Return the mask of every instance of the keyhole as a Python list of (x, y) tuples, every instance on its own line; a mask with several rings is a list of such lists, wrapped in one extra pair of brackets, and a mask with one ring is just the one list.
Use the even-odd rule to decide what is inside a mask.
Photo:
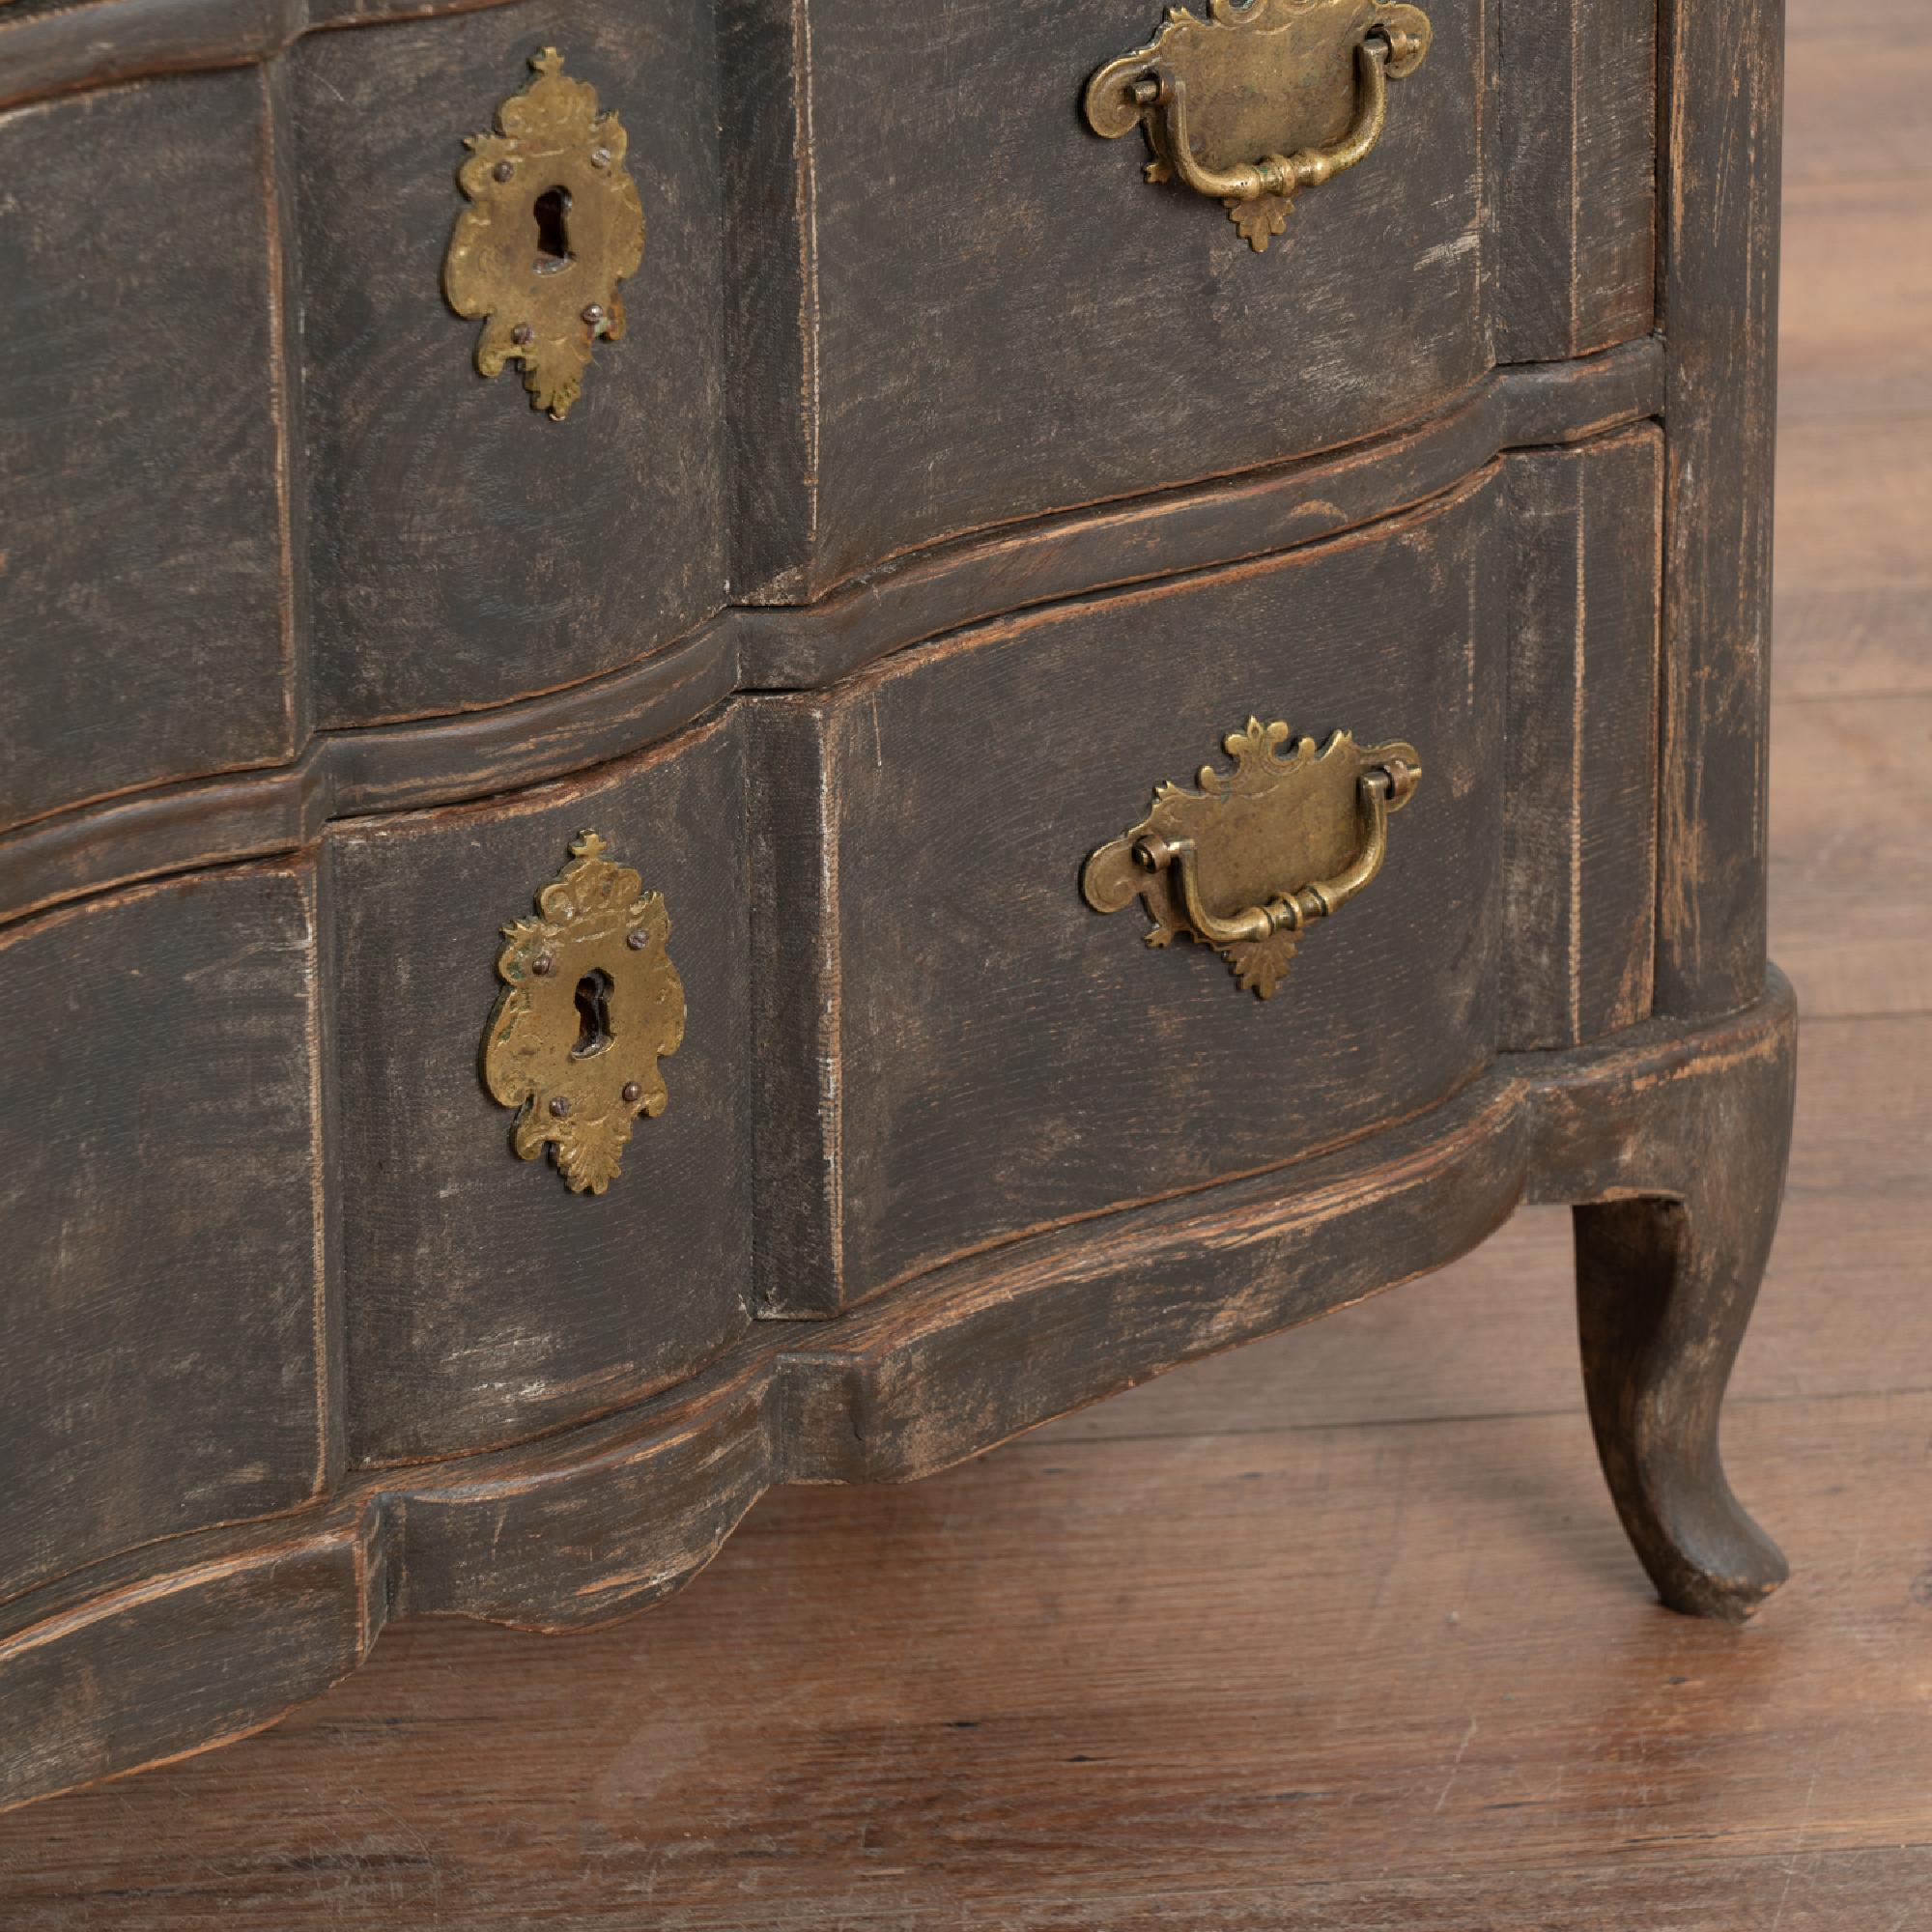
[(533, 209), (537, 229), (537, 254), (532, 266), (534, 272), (542, 274), (554, 273), (569, 266), (574, 259), (569, 249), (566, 218), (571, 205), (571, 195), (566, 187), (557, 185), (536, 198)]
[(608, 1049), (613, 1040), (608, 1005), (612, 983), (610, 976), (601, 969), (594, 969), (580, 980), (574, 993), (580, 1027), (579, 1038), (571, 1050), (574, 1059), (589, 1058)]

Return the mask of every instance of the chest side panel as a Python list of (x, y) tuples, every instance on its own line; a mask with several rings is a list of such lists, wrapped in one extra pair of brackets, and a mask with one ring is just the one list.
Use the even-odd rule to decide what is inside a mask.
[(1504, 361), (1550, 360), (1586, 354), (1649, 331), (1655, 314), (1657, 0), (1499, 0), (1498, 304), (1498, 354)]
[(1649, 1013), (1654, 964), (1659, 749), (1658, 672), (1662, 439), (1647, 424), (1585, 447), (1519, 452), (1506, 464), (1515, 545), (1509, 678), (1509, 748), (1503, 914), (1506, 935), (1503, 1007), (1504, 1043), (1515, 1050), (1566, 1046), (1632, 1023)]

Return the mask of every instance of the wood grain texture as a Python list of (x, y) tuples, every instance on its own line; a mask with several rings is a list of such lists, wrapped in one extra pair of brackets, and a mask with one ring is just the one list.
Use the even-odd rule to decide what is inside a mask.
[[(888, 29), (863, 0), (738, 0), (726, 15), (730, 45), (755, 45), (793, 69), (788, 87), (732, 100), (724, 144), (764, 163), (734, 183), (727, 221), (756, 226), (787, 277), (778, 310), (804, 344), (774, 355), (766, 318), (732, 345), (733, 364), (757, 373), (739, 406), (736, 447), (773, 466), (809, 459), (808, 469), (751, 477), (740, 488), (753, 502), (788, 506), (742, 533), (732, 593), (741, 601), (807, 602), (856, 571), (948, 534), (1220, 474), (1350, 440), (1428, 411), (1493, 362), (1489, 203), (1493, 118), (1488, 83), (1494, 30), (1489, 0), (1444, 0), (1433, 10), (1435, 49), (1413, 87), (1405, 82), (1372, 163), (1311, 193), (1274, 252), (1257, 257), (1211, 203), (1142, 181), (1138, 140), (1102, 143), (1078, 119), (1084, 78), (1157, 24), (1103, 0), (1016, 12), (1000, 0), (960, 0), (912, 33)], [(803, 99), (804, 131), (787, 142), (757, 127), (772, 93)]]
[(732, 690), (736, 672), (735, 637), (729, 625), (714, 624), (620, 674), (536, 700), (421, 725), (391, 726), (319, 735), (295, 764), (275, 772), (186, 784), (52, 818), (0, 845), (0, 900), (11, 916), (152, 874), (313, 844), (332, 819), (472, 799), (594, 766), (668, 735), (711, 711)]
[(739, 611), (741, 681), (752, 689), (813, 688), (833, 681), (894, 649), (970, 623), (1050, 601), (1318, 541), (1435, 496), (1511, 448), (1572, 443), (1662, 411), (1662, 370), (1661, 345), (1649, 339), (1574, 362), (1516, 366), (1492, 371), (1448, 406), (1417, 423), (1356, 444), (1187, 490), (1170, 491), (1113, 508), (1050, 518), (905, 556), (809, 607)]
[(1780, 790), (1772, 818), (1772, 893), (1783, 904), (1825, 901), (1815, 922), (1794, 923), (1782, 943), (1810, 1009), (1833, 1014), (1917, 1012), (1932, 1007), (1932, 960), (1925, 941), (1924, 909), (1932, 899), (1932, 774), (1925, 752), (1932, 735), (1932, 696), (1824, 699), (1792, 705), (1775, 718), (1773, 748)]
[(1657, 8), (1653, 0), (1500, 0), (1497, 303), (1498, 355), (1507, 361), (1549, 359), (1595, 351), (1649, 331), (1655, 307)]
[(264, 128), (263, 193), (270, 357), (269, 411), (273, 445), (277, 552), (277, 611), (288, 683), (288, 739), (290, 750), (307, 745), (315, 725), (313, 654), (309, 646), (310, 571), (308, 459), (305, 428), (302, 294), (298, 257), (298, 185), (292, 135), (296, 114), (289, 65), (278, 60), (256, 69)]
[(1662, 11), (1665, 73), (1661, 293), (1667, 355), (1663, 665), (1656, 1007), (1682, 1016), (1721, 1010), (1755, 998), (1764, 963), (1772, 507), (1777, 360), (1779, 142), (1783, 66), (1781, 0), (1671, 0)]
[[(1694, 1036), (1656, 1024), (1629, 1032), (1618, 1047), (1508, 1061), (1437, 1111), (1296, 1169), (1131, 1210), (1098, 1235), (1073, 1228), (938, 1274), (832, 1327), (772, 1325), (750, 1351), (654, 1402), (520, 1449), (366, 1476), (280, 1540), (224, 1531), (181, 1548), (170, 1576), (131, 1563), (22, 1600), (0, 1645), (0, 1704), (39, 1712), (78, 1675), (99, 1688), (40, 1752), (0, 1760), (14, 1803), (79, 1777), (134, 1768), (163, 1721), (178, 1749), (224, 1739), (318, 1690), (317, 1665), (353, 1667), (388, 1610), (457, 1611), (547, 1630), (589, 1626), (665, 1597), (701, 1568), (762, 1489), (779, 1482), (900, 1481), (926, 1475), (1060, 1412), (1187, 1359), (1318, 1315), (1453, 1258), (1498, 1225), (1526, 1187), (1548, 1200), (1654, 1185), (1680, 1147), (1685, 1110), (1724, 1104), (1723, 1088), (1783, 1049), (1793, 1023), (1788, 988), (1775, 979), (1764, 1004)], [(127, 1616), (158, 1600), (208, 1597), (204, 1645), (223, 1652), (234, 1589), (273, 1589), (282, 1565), (330, 1561), (346, 1647), (303, 1644), (322, 1607), (305, 1586), (266, 1604), (263, 1615), (287, 1627), (286, 1660), (251, 1677), (125, 1636)], [(1243, 1271), (1240, 1292), (1208, 1293), (1234, 1259)], [(103, 1675), (100, 1645), (122, 1670)]]
[[(692, 0), (639, 11), (617, 0), (544, 4), (304, 40), (292, 55), (298, 163), (317, 718), (332, 726), (464, 710), (558, 687), (631, 663), (707, 617), (724, 599), (716, 63), (710, 7)], [(465, 136), (489, 127), (499, 103), (530, 79), (527, 57), (549, 43), (624, 121), (646, 226), (644, 265), (625, 288), (626, 338), (599, 346), (567, 423), (533, 411), (514, 370), (488, 382), (472, 366), (478, 323), (454, 316), (440, 292), (442, 257), (463, 200), (454, 179)]]
[[(1932, 783), (1922, 753), (1928, 722), (1922, 699), (1932, 688), (1932, 572), (1924, 535), (1932, 511), (1932, 396), (1922, 327), (1928, 248), (1932, 249), (1923, 80), (1932, 36), (1923, 9), (1888, 0), (1868, 23), (1883, 55), (1876, 63), (1816, 0), (1794, 0), (1790, 136), (1786, 146), (1787, 266), (1781, 299), (1776, 621), (1778, 707), (1773, 728), (1772, 902), (1808, 1012), (1886, 1015), (1923, 1012), (1932, 1002), (1921, 911), (1932, 892), (1923, 830), (1932, 819)], [(1892, 1072), (1907, 1094), (1923, 1091), (1918, 1065), (1901, 1058)], [(1903, 1124), (1923, 1171), (1925, 1132), (1909, 1120)], [(1867, 819), (1856, 815), (1857, 795), (1883, 802)], [(1865, 110), (1846, 109), (1861, 87)]]
[[(1788, 0), (1786, 40), (1791, 49), (1785, 114), (1785, 185), (1837, 184), (1849, 190), (1876, 181), (1922, 180), (1932, 170), (1923, 141), (1923, 102), (1932, 93), (1932, 19), (1918, 0), (1875, 0), (1859, 14), (1863, 34), (1847, 33), (1843, 11), (1828, 0)], [(1881, 254), (1863, 264), (1866, 278), (1884, 273), (1889, 265)], [(1841, 299), (1846, 291), (1813, 291), (1826, 299)], [(1880, 49), (1876, 69), (1871, 48)]]
[(0, 1005), (7, 1013), (10, 1081), (0, 1181), (6, 1348), (0, 1354), (0, 1595), (9, 1595), (126, 1547), (298, 1507), (319, 1491), (331, 1456), (332, 1380), (317, 1179), (322, 1152), (314, 885), (310, 865), (287, 864), (219, 872), (98, 901), (0, 939)]
[[(361, 1661), (381, 1625), (385, 1590), (379, 1542), (337, 1529), (284, 1538), (268, 1554), (215, 1555), (113, 1593), (5, 1645), (9, 1744), (6, 1766), (10, 1783), (112, 1776), (132, 1762), (169, 1760), (185, 1750), (246, 1736), (265, 1722), (258, 1690), (265, 1678), (278, 1678), (288, 1697), (316, 1694)], [(155, 1693), (102, 1704), (101, 1689), (134, 1674), (150, 1677)]]
[[(336, 928), (329, 997), (336, 1018), (352, 1461), (366, 1464), (442, 1456), (522, 1438), (634, 1401), (690, 1374), (747, 1327), (751, 1191), (744, 770), (739, 732), (730, 721), (712, 724), (593, 777), (486, 805), (356, 823), (329, 836), (324, 879)], [(498, 928), (525, 916), (587, 828), (666, 898), (671, 958), (687, 989), (687, 1033), (661, 1068), (670, 1094), (665, 1115), (639, 1122), (611, 1192), (598, 1198), (570, 1193), (548, 1158), (519, 1164), (507, 1148), (513, 1119), (482, 1087), (477, 1056), (497, 990)]]
[(275, 442), (270, 408), (275, 366), (265, 172), (271, 164), (260, 76), (236, 72), (155, 82), (0, 118), (0, 326), (37, 373), (8, 385), (0, 411), (0, 824), (12, 824), (79, 801), (209, 770), (277, 762), (293, 753), (292, 668), (285, 630)]
[[(1921, 327), (1932, 294), (1932, 213), (1918, 172), (1896, 177), (1876, 171), (1858, 183), (1794, 183), (1783, 198), (1783, 221), (1792, 250), (1810, 266), (1804, 286), (1785, 294), (1779, 336), (1778, 384), (1780, 412), (1790, 421), (1857, 416), (1883, 418), (1932, 412), (1932, 341)], [(1918, 125), (1910, 106), (1891, 116), (1910, 129)]]
[(1659, 585), (1662, 438), (1649, 425), (1571, 451), (1519, 452), (1505, 466), (1514, 558), (1509, 643), (1502, 918), (1501, 1041), (1515, 1049), (1572, 1044), (1636, 1020), (1649, 1011), (1654, 943)]
[(796, 704), (754, 700), (740, 707), (746, 738), (753, 847), (751, 923), (753, 1024), (758, 1039), (783, 1042), (783, 1051), (760, 1054), (753, 1074), (755, 1095), (753, 1298), (759, 1316), (833, 1316), (842, 1304), (843, 1116), (842, 978), (835, 750), (816, 714)]
[(14, 2), (0, 15), (0, 109), (53, 96), (159, 74), (254, 65), (287, 48), (302, 32), (512, 4), (512, 0), (55, 0), (40, 5)]
[(810, 15), (804, 0), (720, 0), (717, 9), (722, 101), (726, 124), (722, 144), (727, 287), (724, 322), (729, 364), (745, 378), (728, 385), (726, 430), (731, 495), (729, 579), (734, 599), (787, 600), (804, 581), (798, 560), (814, 554), (818, 519), (818, 303), (812, 145), (813, 79)]
[(184, 784), (53, 816), (0, 839), (0, 918), (13, 918), (68, 897), (190, 866), (294, 849), (313, 841), (331, 818), (460, 801), (558, 777), (626, 753), (699, 719), (732, 691), (823, 684), (906, 645), (975, 621), (1125, 581), (1154, 579), (1315, 540), (1438, 493), (1510, 446), (1569, 442), (1655, 412), (1662, 404), (1662, 362), (1657, 344), (1645, 341), (1574, 365), (1523, 366), (1497, 372), (1434, 420), (1352, 451), (1287, 466), (1257, 478), (1171, 493), (1110, 515), (1045, 520), (1024, 529), (905, 559), (850, 592), (803, 611), (730, 611), (624, 669), (553, 694), (432, 722), (322, 733), (284, 769)]
[(1923, 536), (1932, 519), (1932, 414), (1902, 413), (1845, 421), (1808, 419), (1780, 425), (1777, 479), (1774, 684), (1777, 696), (1833, 697), (1888, 693), (1932, 695), (1932, 553)]
[[(1312, 1325), (1163, 1377), (930, 1482), (906, 1489), (789, 1489), (759, 1505), (700, 1584), (638, 1622), (548, 1643), (446, 1617), (403, 1623), (330, 1698), (246, 1744), (0, 1819), (0, 1891), (27, 1930), (432, 1926), (591, 1928), (624, 1917), (705, 1928), (953, 1924), (1459, 1932), (1655, 1925), (1676, 1932), (1880, 1932), (1914, 1924), (1932, 1881), (1932, 1764), (1923, 1747), (1923, 1686), (1932, 1672), (1922, 1528), (1932, 1301), (1921, 1290), (1931, 1244), (1932, 1021), (1918, 1013), (1820, 1022), (1818, 981), (1800, 965), (1806, 1012), (1791, 1186), (1764, 1293), (1734, 1379), (1723, 1435), (1748, 1500), (1781, 1535), (1794, 1580), (1747, 1632), (1654, 1612), (1595, 1476), (1577, 1383), (1566, 1208), (1531, 1208), (1420, 1293), (1378, 1296)], [(1880, 220), (1824, 199), (1787, 234), (1785, 324), (1816, 340), (1815, 375), (1889, 408), (1923, 356), (1920, 331), (1863, 326), (1870, 303), (1911, 270), (1923, 204), (1894, 189)], [(1792, 0), (1794, 117), (1824, 48), (1857, 73), (1868, 114), (1830, 116), (1843, 151), (1918, 143), (1923, 92), (1879, 39), (1923, 19), (1919, 0), (1886, 0), (1851, 29), (1836, 0)], [(1839, 477), (1869, 479), (1819, 549), (1843, 581), (1913, 556), (1922, 519), (1909, 486), (1912, 422), (1816, 418)], [(1909, 689), (1930, 660), (1921, 600), (1861, 598), (1787, 646), (1795, 580), (1779, 575), (1779, 672), (1831, 677), (1840, 697)], [(1774, 952), (1825, 948), (1859, 845), (1790, 799), (1772, 910)], [(1781, 438), (1779, 571), (1791, 554), (1791, 428)], [(1785, 748), (1773, 758), (1773, 814), (1804, 774)], [(1857, 334), (1858, 355), (1828, 361), (1833, 328)], [(1824, 764), (1805, 799), (1835, 799)]]
[[(825, 929), (809, 1057), (826, 1072), (767, 1122), (779, 1160), (810, 1144), (821, 1200), (769, 1188), (760, 1304), (791, 1314), (851, 1304), (964, 1249), (1281, 1162), (1433, 1103), (1475, 1073), (1495, 1044), (1497, 940), (1492, 923), (1444, 918), (1430, 881), (1452, 880), (1459, 904), (1492, 904), (1500, 875), (1503, 668), (1507, 650), (1509, 544), (1497, 468), (1422, 510), (1279, 559), (1055, 609), (901, 655), (822, 696), (754, 698), (797, 769), (819, 739), (828, 854), (774, 872), (761, 978), (806, 969), (792, 934)], [(1264, 1009), (1208, 948), (1148, 949), (1138, 907), (1103, 920), (1080, 899), (1077, 877), (1087, 854), (1137, 822), (1160, 781), (1185, 781), (1251, 714), (1321, 739), (1346, 727), (1363, 744), (1405, 737), (1422, 752), (1426, 786), (1393, 825), (1382, 877), (1327, 928), (1307, 935), (1285, 986)]]
[[(1932, 1390), (1932, 1300), (1919, 1292), (1924, 1258), (1932, 1253), (1932, 1194), (1923, 1181), (1932, 1148), (1932, 1020), (1920, 1015), (1833, 1022), (1806, 1009), (1801, 1028), (1794, 1152), (1776, 1243), (1725, 1410), (1734, 1419), (1742, 1406), (1893, 1396)], [(1528, 1206), (1476, 1254), (1435, 1276), (1426, 1294), (1384, 1296), (1281, 1340), (1233, 1351), (1056, 1423), (1052, 1435), (1104, 1462), (1106, 1444), (1129, 1439), (1244, 1437), (1287, 1427), (1382, 1430), (1479, 1416), (1574, 1413), (1577, 1391), (1577, 1311), (1560, 1286), (1572, 1277), (1574, 1235), (1568, 1208)]]
[[(1932, 1397), (1795, 1403), (1738, 1414), (1732, 1439), (1767, 1513), (1804, 1531), (1791, 1589), (1747, 1632), (1653, 1610), (1595, 1478), (1581, 1415), (1457, 1418), (1085, 1450), (1048, 1434), (912, 1490), (793, 1490), (763, 1504), (699, 1586), (637, 1623), (551, 1643), (437, 1618), (391, 1629), (359, 1677), (262, 1739), (0, 1821), (0, 1866), (25, 1932), (200, 1929), (215, 1914), (251, 1932), (321, 1925), (601, 1926), (626, 1918), (716, 1931), (988, 1922), (1022, 1927), (1488, 1932), (1653, 1924), (1678, 1932), (1780, 1931), (1878, 1932), (1911, 1917), (1932, 1868), (1919, 1677), (1928, 1615), (1911, 1597), (1924, 1551), (1880, 1525), (1914, 1513)], [(782, 1670), (744, 1667), (776, 1628), (787, 1634)], [(1882, 1487), (1855, 1513), (1843, 1501), (1849, 1467)]]

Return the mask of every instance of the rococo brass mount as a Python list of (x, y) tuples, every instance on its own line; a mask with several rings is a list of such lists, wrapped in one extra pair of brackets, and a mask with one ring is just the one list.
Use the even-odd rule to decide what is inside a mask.
[(1149, 182), (1165, 183), (1177, 174), (1194, 191), (1222, 199), (1242, 237), (1260, 253), (1283, 231), (1295, 192), (1358, 164), (1379, 140), (1386, 120), (1386, 82), (1412, 74), (1428, 54), (1433, 29), (1421, 8), (1391, 0), (1209, 0), (1208, 20), (1172, 6), (1152, 42), (1099, 68), (1087, 85), (1084, 112), (1094, 133), (1114, 139), (1143, 126), (1153, 156), (1144, 171)]
[(625, 166), (627, 136), (615, 111), (599, 114), (594, 87), (564, 75), (558, 50), (547, 46), (530, 60), (538, 77), (497, 108), (497, 130), (466, 137), (472, 156), (459, 169), (458, 182), (472, 205), (460, 213), (444, 260), (442, 288), (459, 315), (487, 318), (475, 348), (475, 366), (484, 377), (495, 377), (512, 356), (520, 360), (532, 404), (561, 421), (578, 396), (597, 338), (615, 341), (625, 333), (625, 314), (617, 284), (641, 265), (645, 230), (638, 188)]
[(605, 859), (606, 841), (586, 831), (572, 844), (573, 861), (536, 895), (540, 914), (506, 926), (497, 971), (505, 983), (490, 1018), (482, 1051), (482, 1078), (498, 1104), (524, 1108), (512, 1134), (514, 1151), (527, 1160), (554, 1143), (557, 1167), (572, 1190), (602, 1194), (616, 1175), (637, 1116), (662, 1114), (668, 1097), (657, 1061), (675, 1052), (684, 1035), (686, 1006), (683, 986), (667, 952), (668, 919), (661, 894), (642, 893), (639, 873)]
[(1164, 948), (1178, 932), (1218, 949), (1242, 985), (1266, 1000), (1282, 980), (1310, 922), (1331, 915), (1377, 877), (1387, 851), (1387, 816), (1408, 801), (1422, 775), (1415, 748), (1398, 740), (1364, 749), (1346, 731), (1335, 731), (1319, 751), (1310, 736), (1290, 743), (1289, 726), (1250, 718), (1244, 729), (1227, 734), (1222, 744), (1236, 764), (1232, 775), (1202, 766), (1194, 792), (1163, 782), (1147, 818), (1089, 856), (1082, 873), (1082, 893), (1094, 910), (1113, 914), (1139, 895), (1154, 923), (1147, 944)]

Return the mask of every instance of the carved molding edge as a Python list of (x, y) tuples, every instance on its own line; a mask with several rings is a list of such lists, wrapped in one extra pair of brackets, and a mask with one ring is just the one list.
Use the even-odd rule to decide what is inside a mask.
[(699, 719), (737, 690), (813, 689), (903, 647), (970, 623), (1120, 585), (1126, 526), (1132, 530), (1133, 582), (1310, 545), (1445, 492), (1512, 446), (1570, 443), (1660, 412), (1662, 363), (1658, 342), (1648, 338), (1580, 363), (1497, 370), (1422, 423), (1240, 478), (1225, 479), (1102, 514), (1063, 516), (911, 554), (856, 589), (831, 591), (810, 606), (728, 609), (678, 640), (639, 639), (634, 661), (563, 689), (449, 717), (318, 733), (290, 765), (204, 777), (61, 809), (0, 834), (0, 923), (160, 874), (301, 848), (334, 819), (457, 803), (559, 778), (654, 743)]
[[(1793, 1078), (1796, 1009), (1789, 985), (1774, 968), (1756, 1005), (1700, 1029), (1652, 1021), (1592, 1047), (1510, 1058), (1427, 1114), (1331, 1154), (1165, 1200), (952, 1264), (835, 1322), (752, 1335), (700, 1378), (636, 1409), (508, 1450), (377, 1473), (304, 1516), (182, 1539), (163, 1574), (152, 1545), (15, 1601), (0, 1647), (0, 1728), (37, 1743), (5, 1765), (0, 1809), (242, 1736), (320, 1693), (359, 1665), (391, 1614), (460, 1613), (537, 1632), (593, 1626), (668, 1597), (703, 1568), (759, 1495), (781, 1483), (909, 1480), (950, 1466), (1038, 1423), (1194, 1357), (1290, 1326), (1451, 1261), (1485, 1239), (1525, 1199), (1556, 1203), (1695, 1193), (1719, 1122), (1758, 1119), (1780, 1172)], [(1066, 1353), (1050, 1346), (1084, 1299), (1107, 1346)], [(988, 1360), (991, 1331), (1031, 1353), (1036, 1373), (1016, 1379)], [(1196, 1311), (1187, 1325), (1119, 1320), (1137, 1298)], [(1245, 1270), (1230, 1294), (1226, 1256), (1237, 1248)], [(256, 1636), (239, 1661), (233, 1631), (244, 1621)]]

